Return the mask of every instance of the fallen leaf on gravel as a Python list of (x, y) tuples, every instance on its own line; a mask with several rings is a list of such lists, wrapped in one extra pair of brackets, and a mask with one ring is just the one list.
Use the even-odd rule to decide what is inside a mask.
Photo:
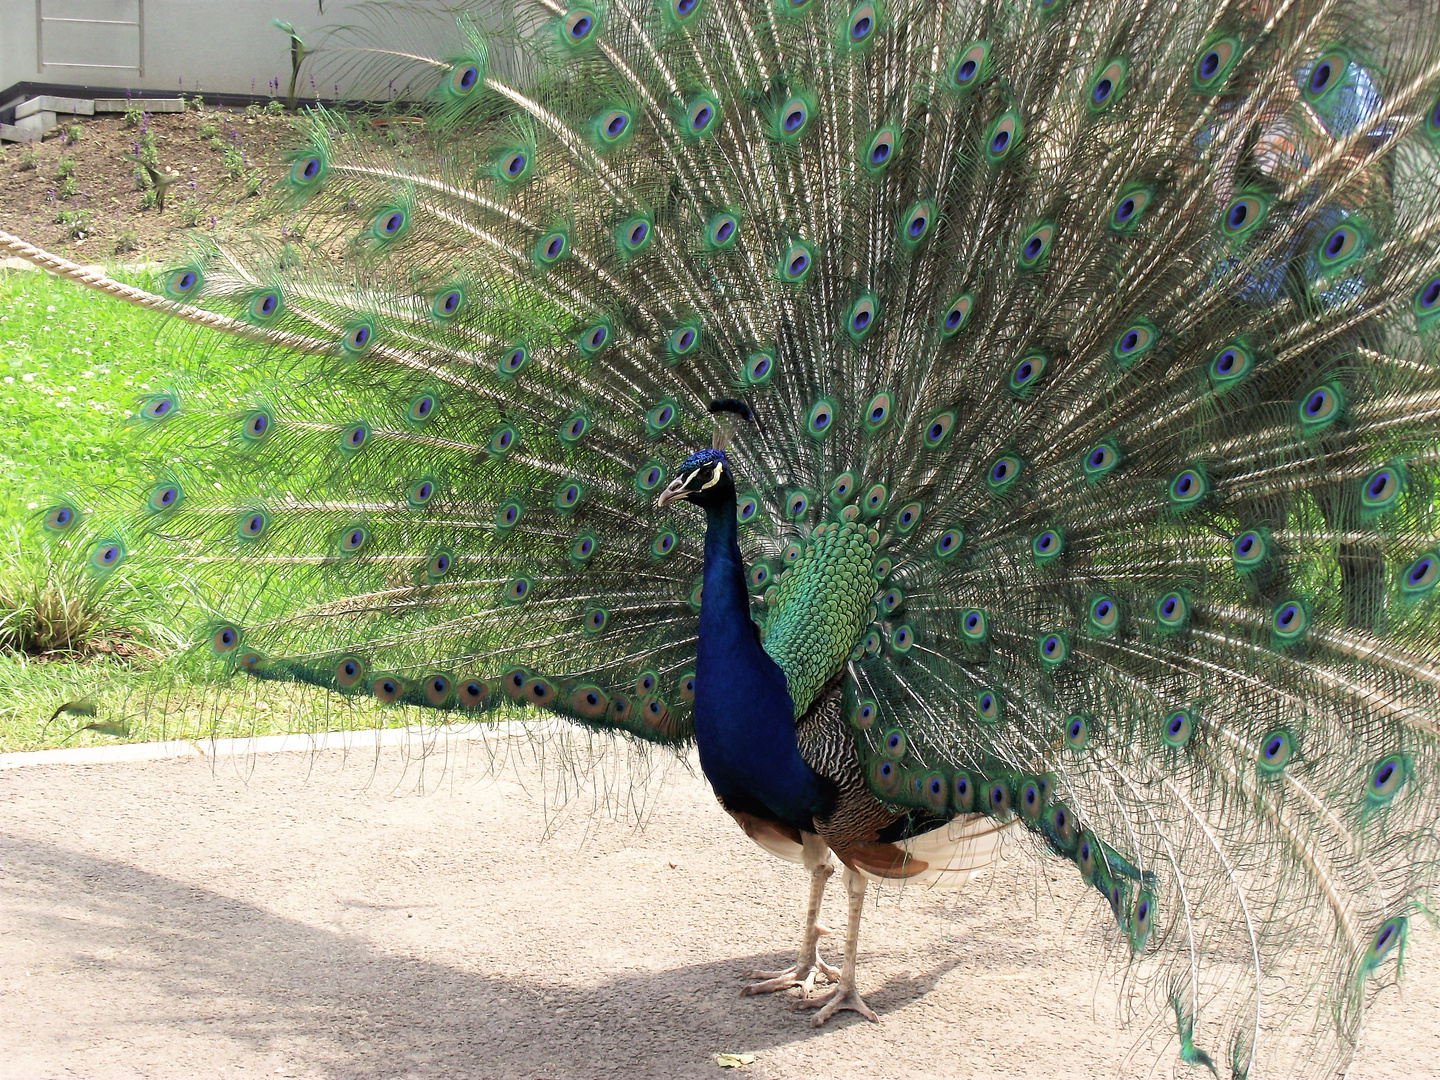
[(716, 1056), (716, 1064), (722, 1068), (738, 1068), (751, 1063), (756, 1059), (754, 1054), (737, 1054), (721, 1053)]

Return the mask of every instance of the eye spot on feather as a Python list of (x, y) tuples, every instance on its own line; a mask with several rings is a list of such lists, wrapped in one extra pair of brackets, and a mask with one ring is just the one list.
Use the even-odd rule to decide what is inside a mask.
[(742, 525), (755, 519), (758, 514), (759, 508), (758, 500), (753, 496), (745, 496), (739, 500), (737, 510), (737, 518)]
[(804, 516), (809, 507), (809, 496), (803, 492), (796, 492), (791, 494), (786, 505), (786, 516), (793, 520), (798, 520)]
[(190, 298), (199, 293), (203, 284), (203, 276), (198, 270), (191, 268), (182, 268), (171, 273), (166, 282), (165, 292), (173, 299), (182, 300)]
[(565, 256), (568, 250), (568, 236), (562, 232), (554, 232), (542, 236), (536, 247), (536, 257), (542, 265), (548, 266), (553, 264)]
[(1272, 638), (1277, 645), (1286, 645), (1295, 643), (1302, 639), (1309, 629), (1311, 618), (1307, 605), (1295, 600), (1281, 602), (1272, 610), (1271, 619)]
[(1033, 226), (1022, 241), (1018, 257), (1019, 266), (1023, 269), (1034, 269), (1039, 267), (1048, 253), (1055, 230), (1054, 223), (1046, 221)]
[(980, 83), (987, 70), (990, 47), (986, 40), (971, 42), (951, 65), (952, 87), (958, 91), (968, 91)]
[(504, 178), (510, 181), (515, 181), (523, 177), (527, 172), (530, 161), (529, 156), (525, 151), (517, 149), (503, 153), (499, 161), (499, 171)]
[(1252, 193), (1241, 195), (1230, 202), (1222, 214), (1221, 222), (1223, 235), (1237, 240), (1247, 235), (1260, 225), (1267, 215), (1269, 208), (1268, 199)]
[(248, 307), (247, 312), (251, 321), (259, 323), (268, 322), (281, 312), (283, 306), (280, 294), (274, 290), (266, 290), (253, 297)]
[(718, 107), (714, 100), (706, 96), (701, 96), (692, 101), (688, 107), (686, 117), (689, 132), (692, 136), (700, 137), (709, 133), (716, 124), (719, 113)]
[(1259, 764), (1262, 772), (1273, 775), (1282, 772), (1295, 756), (1298, 748), (1293, 735), (1284, 729), (1275, 729), (1265, 736), (1260, 745)]
[(1126, 72), (1126, 64), (1120, 60), (1114, 60), (1105, 66), (1092, 81), (1090, 86), (1088, 105), (1092, 112), (1100, 112), (1108, 109), (1119, 96), (1123, 90)]
[(448, 677), (440, 674), (432, 674), (425, 679), (424, 688), (427, 703), (433, 707), (441, 707), (449, 703), (452, 690), (452, 685)]
[(1176, 474), (1169, 483), (1167, 491), (1171, 507), (1177, 510), (1187, 509), (1197, 504), (1209, 494), (1209, 482), (1204, 473), (1197, 468), (1187, 468)]
[(918, 502), (912, 502), (903, 506), (895, 518), (895, 526), (897, 531), (903, 535), (910, 533), (921, 519), (923, 508), (922, 504)]
[(767, 353), (758, 353), (753, 355), (747, 360), (744, 372), (745, 381), (751, 385), (762, 385), (767, 382), (773, 373), (774, 359)]
[(963, 533), (957, 529), (948, 529), (940, 535), (936, 542), (934, 550), (936, 555), (943, 560), (951, 558), (959, 551), (963, 541)]
[(680, 700), (684, 703), (693, 703), (695, 696), (695, 676), (691, 673), (687, 673), (680, 679), (679, 690), (679, 694)]
[(771, 576), (769, 566), (761, 561), (755, 564), (748, 573), (748, 581), (752, 590), (761, 591), (769, 584)]
[(310, 154), (298, 158), (293, 164), (289, 175), (292, 181), (303, 187), (312, 186), (320, 179), (324, 169), (324, 163), (318, 155)]
[(1087, 483), (1094, 483), (1109, 474), (1120, 464), (1121, 456), (1117, 447), (1109, 441), (1097, 444), (1088, 451), (1082, 463), (1082, 469)]
[(940, 447), (949, 435), (955, 420), (955, 413), (947, 411), (934, 416), (924, 425), (923, 440), (926, 447), (932, 449)]
[(657, 535), (651, 543), (651, 554), (657, 558), (663, 558), (671, 553), (678, 541), (674, 532), (666, 531)]
[(570, 562), (574, 565), (581, 566), (587, 563), (593, 556), (597, 548), (597, 540), (593, 535), (586, 533), (575, 538), (570, 545), (568, 557)]
[(1012, 395), (1022, 398), (1026, 397), (1048, 368), (1048, 357), (1043, 353), (1032, 351), (1021, 358), (1012, 370), (1007, 388)]
[(471, 709), (476, 709), (483, 705), (489, 693), (489, 687), (485, 682), (475, 679), (465, 680), (460, 684), (457, 693), (457, 699), (462, 708)]
[(431, 501), (436, 491), (434, 483), (428, 480), (421, 480), (411, 486), (407, 494), (407, 501), (412, 509), (422, 508)]
[(984, 138), (984, 151), (991, 164), (999, 164), (1008, 157), (1020, 139), (1021, 127), (1018, 113), (1012, 110), (1003, 114), (992, 123)]
[(1083, 750), (1088, 742), (1089, 734), (1089, 718), (1082, 714), (1074, 714), (1068, 718), (1066, 728), (1066, 742), (1071, 749), (1077, 751)]
[(1361, 483), (1361, 496), (1362, 510), (1369, 515), (1377, 515), (1394, 508), (1404, 490), (1404, 477), (1399, 468), (1391, 465), (1387, 465), (1373, 471)]
[(960, 627), (963, 636), (972, 643), (981, 643), (988, 639), (988, 617), (985, 612), (979, 609), (969, 609), (960, 615)]
[(368, 543), (369, 535), (366, 529), (357, 526), (341, 531), (338, 548), (342, 554), (353, 554), (358, 552)]
[(426, 576), (433, 581), (441, 579), (450, 571), (453, 560), (450, 553), (442, 550), (434, 554), (426, 565)]
[(598, 21), (595, 13), (587, 8), (575, 8), (566, 14), (562, 23), (564, 37), (571, 46), (582, 44), (587, 41), (594, 31)]
[(1412, 598), (1420, 597), (1429, 592), (1440, 578), (1440, 554), (1429, 552), (1419, 557), (1401, 572), (1402, 590)]
[(965, 326), (974, 303), (973, 295), (967, 293), (953, 299), (941, 314), (940, 325), (942, 335), (948, 338), (955, 335)]
[(1166, 745), (1177, 749), (1186, 745), (1193, 733), (1195, 725), (1194, 716), (1190, 710), (1181, 708), (1169, 713), (1162, 722), (1161, 731), (1161, 738)]
[(588, 418), (583, 415), (578, 414), (565, 421), (560, 430), (560, 439), (567, 444), (573, 444), (577, 442), (583, 437), (589, 426)]
[(176, 399), (171, 395), (160, 395), (146, 400), (139, 409), (139, 413), (142, 418), (149, 420), (164, 420), (176, 410)]
[(238, 629), (229, 625), (218, 628), (211, 636), (211, 650), (218, 656), (228, 655), (236, 650), (240, 646), (241, 635)]
[(906, 751), (908, 743), (905, 733), (897, 728), (886, 733), (883, 744), (886, 755), (897, 760), (903, 757)]
[(61, 504), (48, 508), (45, 512), (43, 519), (43, 527), (50, 532), (59, 533), (67, 531), (72, 528), (79, 519), (79, 512), (72, 506)]
[(1177, 630), (1183, 628), (1188, 620), (1190, 612), (1189, 601), (1183, 592), (1173, 591), (1161, 597), (1155, 604), (1155, 616), (1162, 630)]
[(513, 579), (505, 586), (504, 598), (511, 603), (520, 603), (528, 600), (533, 590), (532, 583), (529, 578), (521, 576)]
[(906, 247), (914, 249), (929, 233), (936, 215), (936, 209), (933, 202), (926, 200), (913, 204), (901, 218), (901, 240)]
[(707, 245), (716, 250), (725, 250), (731, 246), (738, 235), (739, 223), (735, 215), (728, 213), (720, 213), (713, 216), (707, 223), (705, 235)]
[(878, 315), (878, 302), (874, 296), (867, 294), (857, 299), (851, 306), (846, 316), (845, 325), (846, 330), (851, 339), (857, 341), (863, 340), (871, 330)]
[(951, 807), (957, 812), (962, 813), (972, 812), (973, 808), (975, 787), (970, 777), (964, 774), (959, 774), (953, 779), (950, 790)]
[(1240, 39), (1226, 36), (1212, 41), (1202, 48), (1193, 68), (1192, 77), (1195, 88), (1204, 92), (1216, 90), (1221, 86), (1239, 58), (1241, 47)]
[(827, 399), (823, 399), (812, 407), (807, 421), (807, 433), (817, 439), (829, 434), (835, 413), (834, 403)]
[(153, 489), (146, 502), (147, 509), (154, 513), (159, 513), (170, 510), (177, 506), (182, 498), (182, 491), (176, 484), (166, 484)]
[(867, 656), (873, 657), (878, 655), (883, 643), (880, 635), (877, 631), (871, 630), (862, 638), (861, 647), (862, 652)]
[(855, 482), (853, 474), (846, 471), (836, 478), (830, 487), (830, 498), (833, 503), (841, 504), (847, 501), (854, 488)]
[(988, 471), (986, 479), (987, 485), (993, 495), (1001, 495), (1013, 485), (1023, 470), (1023, 464), (1019, 458), (1012, 454), (1006, 454), (995, 460)]
[(875, 29), (877, 21), (877, 12), (874, 4), (868, 0), (852, 10), (847, 23), (847, 36), (851, 45), (859, 45), (865, 43), (871, 36)]
[(408, 420), (415, 424), (424, 424), (430, 420), (435, 410), (436, 400), (432, 395), (426, 394), (418, 397), (411, 402), (407, 409), (406, 415)]
[(350, 453), (358, 452), (365, 445), (369, 435), (368, 427), (363, 423), (355, 423), (343, 430), (341, 434), (340, 445), (341, 449)]
[(371, 692), (376, 699), (385, 704), (392, 704), (399, 700), (403, 693), (403, 684), (397, 679), (387, 676), (383, 676), (374, 680), (371, 685)]
[(1011, 796), (1008, 788), (1003, 782), (993, 782), (988, 786), (987, 795), (988, 813), (1001, 818), (1008, 817), (1011, 811)]
[(813, 252), (809, 246), (800, 242), (795, 242), (786, 250), (780, 261), (781, 279), (789, 283), (797, 284), (806, 280), (812, 268)]
[(256, 540), (265, 534), (269, 526), (269, 516), (261, 512), (253, 512), (241, 516), (237, 529), (237, 535), (242, 540)]
[(507, 425), (498, 429), (492, 436), (488, 445), (490, 453), (496, 457), (502, 457), (512, 449), (518, 441), (515, 429)]
[(608, 624), (609, 614), (605, 608), (594, 608), (587, 611), (584, 616), (583, 627), (588, 634), (598, 634), (604, 630)]
[(995, 724), (999, 722), (1002, 716), (1002, 710), (1000, 700), (996, 692), (985, 690), (976, 695), (975, 700), (977, 717), (982, 723)]

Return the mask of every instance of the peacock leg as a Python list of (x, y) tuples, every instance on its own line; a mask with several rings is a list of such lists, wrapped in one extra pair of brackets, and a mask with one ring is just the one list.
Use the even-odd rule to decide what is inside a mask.
[(847, 867), (843, 876), (849, 900), (849, 912), (843, 964), (838, 981), (834, 989), (825, 994), (812, 998), (805, 998), (797, 1003), (797, 1008), (816, 1008), (820, 1010), (813, 1022), (815, 1026), (821, 1026), (838, 1011), (847, 1010), (856, 1011), (872, 1022), (878, 1022), (878, 1017), (865, 1003), (855, 990), (855, 974), (859, 932), (866, 882), (862, 875)]
[(826, 883), (834, 872), (827, 845), (816, 834), (802, 833), (803, 860), (812, 877), (805, 925), (796, 964), (782, 971), (750, 971), (744, 976), (764, 980), (745, 986), (740, 993), (745, 996), (771, 992), (798, 986), (807, 994), (813, 989), (816, 977), (822, 975), (833, 981), (839, 976), (838, 970), (823, 961), (818, 954), (818, 941), (821, 936), (830, 932), (818, 923)]

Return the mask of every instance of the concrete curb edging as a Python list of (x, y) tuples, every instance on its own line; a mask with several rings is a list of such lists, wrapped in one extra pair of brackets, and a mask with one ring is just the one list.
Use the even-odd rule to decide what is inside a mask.
[(310, 752), (339, 749), (368, 750), (407, 745), (418, 751), (429, 751), (439, 745), (482, 739), (545, 735), (567, 725), (544, 721), (533, 723), (506, 721), (491, 723), (335, 731), (312, 734), (293, 734), (201, 740), (179, 740), (54, 749), (0, 754), (0, 771), (38, 765), (100, 765), (190, 757), (215, 759), (273, 753)]

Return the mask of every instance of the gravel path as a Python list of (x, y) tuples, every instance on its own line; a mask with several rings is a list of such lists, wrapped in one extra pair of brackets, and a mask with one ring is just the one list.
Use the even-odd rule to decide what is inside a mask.
[[(485, 744), (470, 743), (420, 762), (397, 751), (275, 755), (211, 762), (196, 759), (93, 767), (29, 767), (0, 775), (0, 1077), (321, 1077), (722, 1078), (717, 1052), (756, 1055), (736, 1077), (1113, 1076), (1136, 1035), (1116, 1025), (1112, 974), (1097, 974), (1098, 904), (1082, 899), (1075, 875), (1017, 856), (983, 885), (958, 894), (886, 889), (867, 907), (859, 986), (882, 1020), (874, 1026), (849, 1013), (815, 1030), (781, 996), (738, 998), (737, 971), (789, 963), (804, 886), (803, 871), (754, 849), (695, 778), (673, 763), (649, 781), (646, 828), (590, 810), (597, 790), (629, 795), (635, 763), (613, 749), (591, 785), (563, 811), (545, 810), (538, 768), (515, 758), (496, 770)], [(1412, 935), (1403, 995), (1389, 990), (1373, 1013), (1357, 1077), (1434, 1077), (1440, 1068), (1440, 935), (1421, 925)], [(1153, 1075), (1209, 1076), (1165, 1059)], [(826, 914), (842, 920), (838, 876), (831, 885)], [(561, 775), (553, 746), (547, 776)]]

